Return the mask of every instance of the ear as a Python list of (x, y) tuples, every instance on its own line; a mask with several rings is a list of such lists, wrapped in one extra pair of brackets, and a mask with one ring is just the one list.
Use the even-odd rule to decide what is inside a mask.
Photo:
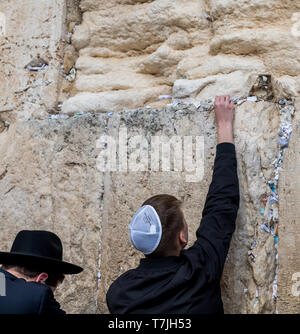
[(48, 274), (44, 272), (43, 272), (37, 276), (34, 281), (37, 282), (44, 284), (46, 284), (46, 280), (48, 279)]
[(185, 247), (188, 241), (187, 242), (187, 237), (185, 232), (183, 229), (181, 232), (180, 230), (179, 237), (180, 243), (182, 244), (183, 248)]

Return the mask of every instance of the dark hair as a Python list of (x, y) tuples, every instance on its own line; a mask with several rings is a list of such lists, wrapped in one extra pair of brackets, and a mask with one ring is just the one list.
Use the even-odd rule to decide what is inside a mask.
[(63, 282), (64, 278), (64, 274), (51, 270), (44, 268), (36, 268), (26, 264), (24, 267), (24, 265), (16, 264), (3, 264), (2, 267), (5, 270), (13, 269), (19, 273), (20, 274), (28, 278), (33, 278), (37, 276), (41, 273), (44, 272), (48, 274), (48, 277), (45, 283), (49, 286), (54, 287), (56, 287), (58, 284)]
[(182, 210), (181, 211), (182, 202), (175, 197), (170, 195), (162, 194), (160, 195), (156, 195), (146, 200), (142, 205), (151, 205), (156, 211), (161, 221), (162, 227), (162, 235), (161, 240), (156, 250), (152, 253), (146, 256), (149, 257), (153, 257), (166, 256), (175, 249), (176, 245), (176, 238), (181, 230), (184, 228), (184, 218)]

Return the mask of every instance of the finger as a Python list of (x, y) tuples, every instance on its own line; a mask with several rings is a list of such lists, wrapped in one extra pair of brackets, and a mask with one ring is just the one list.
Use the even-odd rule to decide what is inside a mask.
[(215, 100), (217, 105), (218, 103), (219, 105), (222, 104), (223, 98), (223, 96), (216, 96), (216, 100)]

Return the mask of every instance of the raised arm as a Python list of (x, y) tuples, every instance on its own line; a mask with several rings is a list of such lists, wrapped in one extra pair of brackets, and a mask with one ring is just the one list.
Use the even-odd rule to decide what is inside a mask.
[(200, 226), (196, 232), (197, 240), (194, 245), (190, 248), (191, 255), (195, 256), (198, 248), (200, 261), (207, 267), (208, 275), (211, 279), (216, 279), (220, 278), (228, 251), (232, 235), (235, 229), (235, 222), (239, 206), (239, 186), (237, 174), (237, 165), (235, 147), (233, 143), (233, 130), (234, 106), (229, 95), (224, 97), (216, 97), (215, 102), (215, 114), (217, 127), (218, 143), (216, 148), (216, 152), (213, 175), (202, 213), (202, 218)]

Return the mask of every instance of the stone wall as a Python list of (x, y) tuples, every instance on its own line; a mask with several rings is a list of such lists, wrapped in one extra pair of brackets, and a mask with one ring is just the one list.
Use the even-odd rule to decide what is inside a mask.
[[(300, 308), (299, 299), (299, 279), (300, 275), (299, 270), (300, 266), (299, 259), (299, 239), (300, 231), (298, 219), (299, 215), (299, 189), (300, 189), (298, 173), (299, 161), (299, 112), (295, 113), (293, 132), (289, 149), (285, 157), (279, 180), (280, 196), (280, 205), (279, 209), (280, 217), (279, 231), (280, 239), (278, 258), (279, 263), (278, 274), (278, 286), (279, 290), (278, 313), (299, 313)], [(297, 110), (299, 110), (299, 98), (296, 105)]]
[[(47, 111), (53, 107), (57, 102), (59, 70), (59, 47), (61, 43), (64, 13), (64, 2), (59, 0), (51, 1), (42, 1), (39, 6), (35, 0), (22, 1), (22, 0), (13, 1), (3, 0), (0, 5), (0, 11), (6, 15), (6, 31), (5, 35), (1, 36), (0, 45), (0, 59), (1, 64), (0, 71), (1, 78), (0, 87), (1, 92), (0, 103), (0, 116), (2, 121), (14, 122), (19, 119), (40, 118), (44, 118), (48, 115)], [(39, 53), (41, 59), (47, 60), (49, 65), (45, 71), (36, 72), (30, 71), (25, 67), (29, 62), (37, 58)]]
[[(236, 101), (234, 135), (237, 152), (241, 199), (236, 229), (226, 263), (222, 283), (223, 299), (226, 313), (298, 313), (300, 304), (299, 298), (292, 295), (292, 275), (300, 270), (297, 255), (299, 232), (297, 221), (297, 168), (300, 78), (300, 34), (299, 29), (300, 3), (296, 1), (180, 0), (176, 1), (96, 0), (17, 1), (1, 0), (0, 11), (6, 17), (5, 32), (0, 33), (0, 193), (1, 250), (8, 250), (15, 235), (21, 229), (48, 229), (58, 234), (64, 242), (65, 259), (85, 267), (84, 273), (67, 278), (56, 296), (69, 313), (106, 313), (105, 294), (109, 285), (118, 275), (138, 264), (140, 256), (129, 243), (127, 226), (132, 215), (146, 198), (157, 193), (169, 193), (183, 200), (192, 244), (212, 174), (216, 140), (213, 106), (214, 96), (229, 93)], [(184, 143), (185, 137), (197, 141), (197, 136), (204, 139), (203, 167), (203, 177), (195, 178), (195, 170), (188, 170), (183, 152), (183, 164), (172, 163), (170, 171), (163, 170), (162, 165), (156, 170), (149, 165), (152, 138), (176, 139)], [(100, 167), (107, 157), (109, 137), (117, 141), (126, 134), (124, 141), (133, 146), (123, 164), (110, 172)], [(294, 127), (289, 148), (279, 146), (278, 139), (284, 122)], [(136, 143), (142, 143), (138, 167), (134, 157)], [(269, 204), (275, 193), (279, 202)], [(275, 242), (278, 224), (279, 242)], [(118, 150), (118, 159), (125, 155)], [(39, 70), (31, 70), (38, 65)]]
[(271, 1), (201, 0), (109, 1), (99, 1), (81, 0), (80, 7), (83, 13), (82, 22), (74, 31), (72, 43), (80, 55), (76, 63), (77, 74), (75, 82), (70, 91), (71, 98), (63, 102), (63, 111), (67, 113), (82, 111), (107, 111), (126, 108), (135, 108), (145, 105), (157, 107), (170, 102), (160, 100), (161, 95), (171, 95), (176, 98), (191, 98), (202, 99), (228, 93), (236, 97), (248, 96), (257, 74), (270, 74), (276, 90), (275, 96), (292, 95), (299, 95), (300, 83), (300, 69), (299, 34), (295, 28), (300, 6), (300, 2), (277, 0)]
[(100, 206), (101, 173), (96, 172), (94, 143), (104, 129), (105, 123), (101, 114), (93, 117), (67, 120), (63, 122), (54, 120), (41, 120), (19, 121), (10, 126), (1, 136), (0, 152), (1, 158), (0, 176), (1, 200), (0, 216), (1, 224), (1, 249), (9, 249), (16, 233), (22, 229), (41, 229), (50, 230), (59, 235), (63, 241), (65, 258), (72, 262), (82, 265), (85, 269), (83, 274), (68, 277), (60, 290), (59, 300), (63, 302), (63, 306), (70, 312), (91, 313), (96, 312), (97, 278), (100, 236), (101, 227), (100, 222), (101, 217)]

